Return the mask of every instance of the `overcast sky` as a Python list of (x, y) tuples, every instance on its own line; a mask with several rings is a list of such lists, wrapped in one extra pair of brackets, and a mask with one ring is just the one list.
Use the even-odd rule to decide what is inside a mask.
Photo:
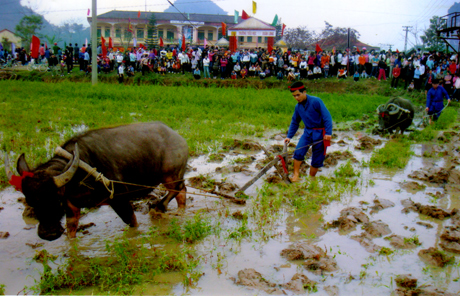
[[(348, 27), (356, 29), (361, 35), (360, 41), (368, 44), (385, 48), (391, 43), (393, 49), (404, 50), (405, 34), (402, 26), (412, 26), (412, 30), (418, 29), (420, 36), (429, 25), (429, 20), (433, 15), (443, 16), (447, 14), (447, 10), (456, 2), (452, 0), (332, 0), (327, 1), (287, 0), (257, 0), (257, 14), (252, 14), (252, 0), (190, 0), (190, 2), (213, 2), (233, 16), (235, 10), (240, 11), (245, 10), (248, 14), (266, 22), (272, 23), (275, 13), (288, 28), (295, 28), (299, 26), (305, 26), (310, 30), (320, 32), (324, 27), (324, 20), (336, 27)], [(86, 19), (87, 11), (92, 6), (92, 0), (21, 0), (22, 4), (30, 7), (37, 12), (43, 14), (47, 20), (54, 24), (58, 25), (65, 21), (72, 20), (88, 26)], [(162, 12), (171, 5), (165, 0), (97, 0), (99, 14), (115, 9), (121, 10), (146, 11), (155, 11)], [(415, 45), (415, 36), (409, 32), (408, 41), (408, 48)]]

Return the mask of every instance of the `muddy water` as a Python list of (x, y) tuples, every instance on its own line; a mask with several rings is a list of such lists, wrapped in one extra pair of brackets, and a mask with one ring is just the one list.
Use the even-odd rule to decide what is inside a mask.
[[(414, 155), (404, 169), (370, 169), (355, 165), (362, 170), (359, 193), (344, 196), (340, 200), (323, 207), (318, 214), (300, 214), (288, 209), (282, 210), (280, 217), (274, 221), (271, 232), (275, 234), (269, 241), (244, 239), (240, 242), (226, 239), (226, 235), (211, 235), (194, 246), (203, 259), (200, 268), (204, 274), (194, 287), (186, 289), (182, 284), (182, 277), (178, 274), (165, 274), (155, 279), (162, 284), (144, 286), (143, 294), (240, 295), (265, 295), (264, 291), (251, 289), (234, 283), (239, 271), (245, 268), (253, 268), (262, 274), (265, 279), (277, 284), (287, 283), (295, 273), (300, 272), (318, 283), (318, 295), (328, 295), (325, 288), (334, 285), (341, 295), (391, 295), (396, 286), (393, 280), (399, 274), (409, 274), (418, 279), (418, 285), (432, 285), (443, 291), (454, 293), (460, 292), (460, 271), (458, 254), (455, 263), (439, 269), (422, 263), (418, 255), (419, 250), (438, 246), (443, 226), (450, 224), (449, 218), (443, 221), (426, 217), (414, 212), (403, 214), (401, 200), (410, 198), (415, 202), (439, 206), (447, 210), (460, 207), (460, 192), (446, 192), (440, 185), (414, 180), (427, 186), (421, 191), (408, 191), (399, 185), (406, 181), (415, 181), (407, 176), (415, 170), (432, 165), (443, 166), (447, 164), (444, 158), (431, 158), (421, 157), (429, 147), (413, 144)], [(34, 221), (22, 219), (23, 204), (16, 202), (22, 195), (10, 187), (0, 193), (0, 207), (4, 208), (0, 213), (0, 231), (9, 231), (10, 237), (0, 240), (0, 284), (6, 285), (6, 294), (17, 294), (26, 286), (32, 286), (43, 268), (32, 260), (36, 251), (46, 249), (50, 254), (61, 255), (68, 253), (74, 244), (78, 245), (78, 251), (87, 256), (99, 256), (105, 252), (105, 240), (112, 240), (127, 231), (134, 236), (139, 232), (146, 232), (152, 224), (160, 226), (167, 224), (168, 220), (151, 220), (146, 212), (136, 212), (141, 227), (136, 230), (127, 229), (125, 225), (108, 206), (91, 211), (81, 220), (80, 224), (94, 222), (96, 226), (88, 228), (89, 234), (78, 234), (78, 240), (70, 240), (63, 237), (53, 242), (43, 241), (37, 237)], [(371, 221), (381, 220), (389, 226), (391, 232), (408, 238), (417, 235), (422, 245), (413, 250), (399, 250), (388, 256), (368, 252), (356, 241), (349, 237), (363, 233), (360, 225), (350, 232), (344, 233), (332, 228), (324, 231), (323, 225), (338, 218), (341, 210), (351, 206), (363, 209)], [(295, 242), (308, 241), (326, 250), (337, 261), (338, 271), (317, 275), (305, 270), (299, 262), (291, 262), (280, 256), (280, 252)], [(189, 164), (197, 170), (188, 173), (186, 177), (209, 174), (212, 178), (234, 183), (241, 186), (258, 172), (254, 162), (248, 165), (248, 173), (216, 174), (216, 168), (235, 164), (236, 159), (250, 155), (258, 160), (265, 157), (262, 151), (250, 152), (236, 150), (226, 154), (222, 162), (208, 162), (208, 155), (193, 158)], [(243, 212), (252, 206), (251, 201), (244, 207), (213, 198), (190, 194), (186, 216), (191, 216), (199, 210), (206, 209), (212, 214), (228, 209), (230, 213), (239, 210)], [(372, 152), (356, 150), (357, 140), (363, 134), (339, 133), (337, 140), (345, 139), (346, 145), (333, 144), (328, 152), (349, 150), (358, 161), (369, 161)], [(395, 206), (371, 214), (369, 208), (376, 197), (394, 202)], [(264, 184), (263, 177), (246, 191), (248, 195), (257, 196), (257, 189)], [(380, 246), (394, 249), (385, 238), (375, 238), (372, 242)], [(320, 175), (329, 175), (338, 167), (334, 166), (321, 169)], [(438, 192), (443, 193), (445, 197), (435, 200), (427, 194)], [(238, 222), (229, 218), (224, 227), (230, 228)], [(434, 227), (429, 229), (415, 223), (419, 221), (429, 223)], [(282, 143), (274, 141), (262, 141), (258, 141), (265, 146)], [(176, 214), (176, 204), (174, 200), (170, 206), (171, 215)], [(90, 294), (92, 290), (78, 291), (82, 294)], [(33, 249), (30, 245), (44, 244)], [(188, 192), (196, 191), (189, 187)], [(385, 141), (375, 148), (383, 146)], [(288, 295), (293, 293), (285, 290)]]

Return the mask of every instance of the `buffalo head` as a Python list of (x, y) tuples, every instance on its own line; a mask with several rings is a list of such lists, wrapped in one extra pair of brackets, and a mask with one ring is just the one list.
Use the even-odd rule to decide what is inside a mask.
[(61, 225), (61, 220), (65, 213), (64, 186), (71, 180), (78, 168), (79, 162), (79, 153), (77, 144), (75, 144), (73, 159), (65, 165), (57, 163), (52, 164), (48, 163), (33, 170), (30, 169), (23, 153), (19, 158), (17, 164), (17, 171), (20, 176), (16, 176), (11, 172), (7, 155), (5, 152), (5, 162), (6, 174), (11, 184), (25, 195), (26, 201), (33, 208), (39, 222), (38, 232), (38, 236), (43, 239), (51, 241), (60, 237), (65, 230)]

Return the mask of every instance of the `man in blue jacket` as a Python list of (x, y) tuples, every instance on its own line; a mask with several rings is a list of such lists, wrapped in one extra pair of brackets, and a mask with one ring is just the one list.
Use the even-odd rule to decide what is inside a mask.
[(305, 87), (302, 82), (294, 82), (290, 88), (291, 93), (297, 102), (287, 136), (284, 142), (288, 144), (298, 130), (301, 119), (305, 126), (304, 132), (299, 141), (293, 156), (294, 160), (294, 174), (291, 180), (295, 182), (299, 181), (299, 173), (301, 164), (311, 145), (312, 147), (312, 160), (310, 170), (310, 176), (313, 177), (317, 174), (318, 169), (323, 166), (326, 153), (326, 147), (330, 145), (332, 130), (332, 119), (328, 110), (320, 98), (308, 95)]
[(432, 124), (432, 117), (435, 122), (438, 119), (444, 107), (443, 101), (444, 97), (447, 99), (448, 103), (450, 103), (450, 98), (446, 90), (441, 86), (439, 86), (439, 79), (433, 79), (432, 88), (428, 91), (427, 95), (426, 110), (430, 116), (429, 123)]

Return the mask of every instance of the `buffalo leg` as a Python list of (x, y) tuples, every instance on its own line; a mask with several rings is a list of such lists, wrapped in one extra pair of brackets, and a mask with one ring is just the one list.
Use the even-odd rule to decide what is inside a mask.
[(66, 222), (67, 234), (69, 238), (75, 238), (78, 227), (80, 216), (80, 208), (79, 208), (75, 206), (69, 201), (67, 201), (66, 216)]
[(162, 212), (166, 212), (167, 208), (168, 205), (171, 200), (171, 199), (176, 198), (176, 200), (178, 204), (179, 209), (184, 210), (185, 210), (186, 202), (186, 188), (183, 181), (178, 184), (165, 184), (165, 187), (169, 190), (170, 190), (166, 196), (157, 204), (157, 209)]
[(130, 202), (129, 201), (119, 198), (115, 198), (110, 201), (109, 204), (122, 220), (125, 223), (131, 227), (137, 227), (138, 225), (136, 217), (132, 206)]

